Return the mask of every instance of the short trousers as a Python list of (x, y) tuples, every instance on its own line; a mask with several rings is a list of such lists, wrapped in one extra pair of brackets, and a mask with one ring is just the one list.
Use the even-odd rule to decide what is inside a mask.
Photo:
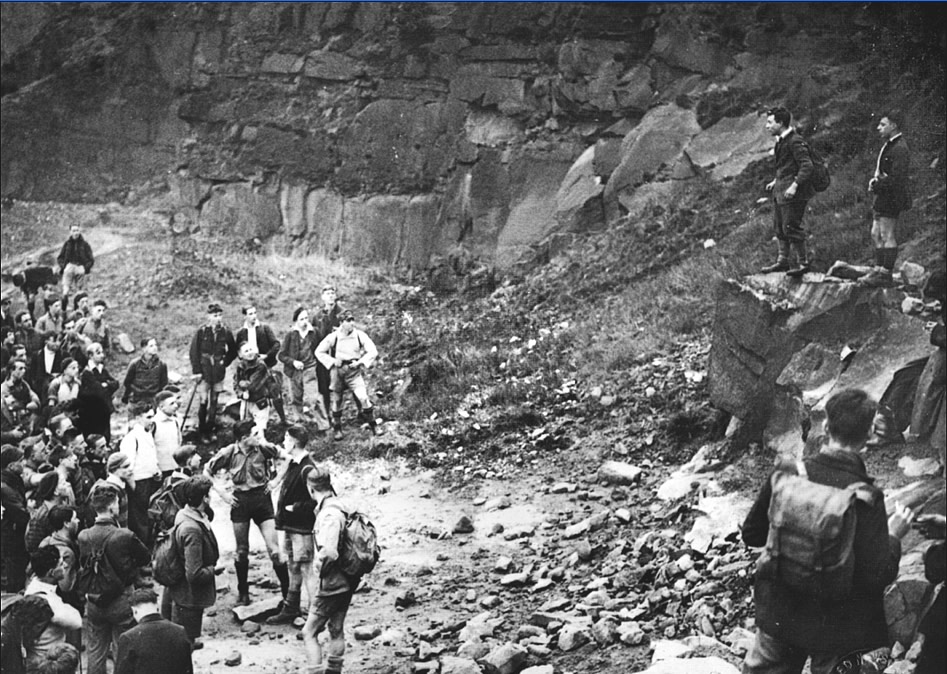
[(341, 635), (344, 627), (344, 622), (354, 594), (352, 590), (340, 594), (327, 596), (318, 596), (310, 602), (309, 617), (316, 617), (314, 633), (318, 634), (324, 627), (328, 626), (329, 634), (333, 636)]
[(233, 493), (234, 503), (231, 509), (231, 522), (247, 522), (251, 521), (259, 525), (267, 520), (276, 518), (270, 494), (266, 487), (259, 487), (248, 491), (237, 491)]
[(310, 533), (305, 534), (292, 532), (285, 532), (283, 546), (283, 550), (284, 556), (287, 562), (305, 563), (313, 561), (314, 555), (314, 544), (313, 535)]

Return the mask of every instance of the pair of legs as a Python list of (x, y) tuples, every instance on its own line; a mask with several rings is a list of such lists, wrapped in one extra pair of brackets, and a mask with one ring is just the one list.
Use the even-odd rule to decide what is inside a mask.
[(174, 623), (184, 627), (186, 635), (193, 645), (200, 637), (202, 632), (202, 621), (204, 609), (203, 607), (182, 606), (176, 603), (173, 603), (170, 620)]
[[(345, 649), (344, 622), (355, 590), (351, 590), (344, 593), (324, 597), (318, 596), (311, 601), (309, 613), (303, 631), (303, 637), (307, 655), (309, 673), (341, 674)], [(318, 641), (318, 635), (324, 628), (328, 628), (329, 638), (326, 648), (327, 659), (325, 669), (320, 669), (323, 659), (323, 650)]]
[(157, 478), (149, 478), (136, 481), (134, 490), (130, 495), (128, 503), (128, 521), (129, 527), (150, 550), (153, 544), (153, 525), (148, 510), (151, 498), (161, 488), (161, 480)]
[(216, 417), (218, 398), (224, 387), (223, 381), (217, 382), (212, 384), (203, 378), (198, 384), (197, 389), (197, 394), (199, 406), (198, 412), (199, 428), (200, 432), (205, 433), (209, 433), (213, 431), (216, 426)]
[(131, 589), (129, 586), (123, 594), (104, 607), (100, 607), (91, 602), (86, 602), (85, 626), (88, 636), (88, 674), (106, 674), (106, 663), (110, 647), (117, 653), (117, 643), (120, 636), (135, 625), (129, 602)]
[(793, 201), (781, 203), (773, 200), (774, 216), (773, 222), (778, 248), (778, 255), (776, 263), (763, 269), (764, 273), (783, 271), (797, 273), (807, 271), (810, 263), (806, 245), (806, 233), (803, 227), (803, 219), (807, 205), (806, 201)]
[(238, 585), (238, 604), (249, 605), (249, 587), (248, 583), (249, 561), (249, 534), (251, 521), (256, 523), (261, 533), (275, 572), (280, 583), (281, 592), (285, 600), (288, 591), (289, 581), (287, 566), (280, 558), (272, 501), (268, 491), (264, 486), (252, 490), (234, 493), (234, 503), (231, 509), (231, 517), (236, 545), (235, 567)]
[(897, 256), (896, 228), (898, 213), (885, 213), (875, 212), (871, 229), (871, 236), (874, 247), (874, 256), (875, 266), (883, 268), (889, 272), (893, 271)]
[(351, 390), (364, 416), (375, 434), (380, 434), (373, 412), (373, 405), (368, 395), (366, 383), (359, 368), (342, 374), (337, 367), (330, 371), (331, 377), (330, 388), (331, 392), (333, 419), (333, 426), (337, 440), (341, 435), (341, 423), (343, 396), (344, 390)]
[(838, 655), (822, 653), (811, 653), (781, 641), (758, 629), (755, 640), (746, 656), (741, 674), (801, 674), (807, 658), (811, 658), (811, 674), (831, 674), (840, 659)]
[(69, 263), (64, 267), (62, 275), (63, 295), (68, 297), (72, 290), (77, 290), (82, 288), (84, 279), (86, 272), (83, 266), (72, 263)]
[(282, 611), (278, 615), (267, 620), (268, 624), (283, 624), (290, 623), (300, 616), (302, 585), (306, 585), (307, 597), (312, 603), (316, 590), (316, 584), (311, 572), (314, 553), (314, 543), (312, 534), (306, 534), (291, 532), (286, 532), (284, 536), (283, 552), (289, 573), (289, 583)]
[[(300, 370), (291, 370), (289, 376), (292, 401), (298, 420), (303, 422), (303, 414), (306, 384), (316, 382), (318, 388), (320, 388), (319, 374), (315, 368)], [(330, 426), (324, 400), (320, 392), (315, 397), (312, 407), (313, 414), (318, 430), (323, 431), (327, 430)]]

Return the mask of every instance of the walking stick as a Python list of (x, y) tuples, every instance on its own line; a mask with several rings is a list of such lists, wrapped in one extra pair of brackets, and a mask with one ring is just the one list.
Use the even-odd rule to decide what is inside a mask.
[(184, 414), (182, 421), (182, 426), (186, 423), (189, 416), (189, 412), (191, 408), (199, 383), (195, 383), (189, 398)]

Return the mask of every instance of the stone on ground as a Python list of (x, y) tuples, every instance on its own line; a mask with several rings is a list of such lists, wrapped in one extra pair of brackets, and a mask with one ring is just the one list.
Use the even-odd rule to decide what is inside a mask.
[(517, 644), (507, 643), (501, 645), (492, 651), (485, 657), (479, 660), (485, 674), (516, 674), (522, 669), (526, 662), (527, 652), (525, 648)]
[(624, 462), (614, 461), (607, 461), (600, 466), (598, 470), (598, 475), (599, 479), (611, 484), (626, 485), (635, 483), (640, 477), (642, 469), (638, 467)]
[(254, 602), (247, 606), (234, 606), (232, 610), (237, 620), (241, 622), (252, 620), (256, 622), (260, 622), (277, 613), (279, 609), (279, 605), (282, 600), (280, 596), (276, 596)]

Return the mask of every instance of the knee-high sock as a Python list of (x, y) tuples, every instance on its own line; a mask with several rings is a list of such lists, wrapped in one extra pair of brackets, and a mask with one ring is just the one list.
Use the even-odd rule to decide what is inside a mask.
[(286, 598), (289, 585), (289, 574), (287, 564), (284, 562), (273, 562), (273, 567), (280, 584), (281, 593), (284, 599)]
[(248, 580), (249, 560), (245, 559), (235, 559), (235, 569), (237, 577), (238, 589), (238, 593), (245, 593), (249, 591)]

